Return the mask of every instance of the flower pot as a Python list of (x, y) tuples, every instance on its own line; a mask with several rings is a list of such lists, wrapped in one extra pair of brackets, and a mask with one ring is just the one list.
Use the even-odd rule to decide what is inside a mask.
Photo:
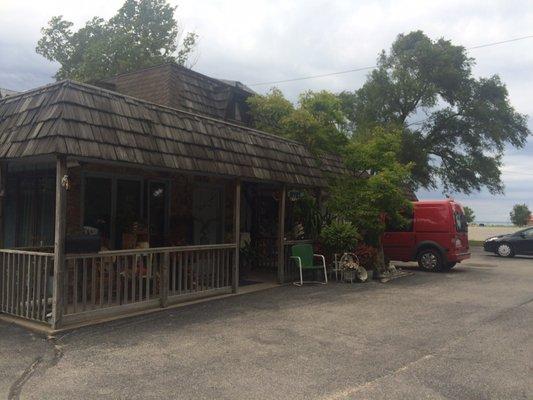
[(358, 259), (356, 255), (352, 253), (344, 253), (340, 261), (340, 266), (343, 271), (343, 275), (344, 281), (349, 281), (353, 283), (354, 280), (364, 282), (368, 280), (368, 274), (365, 268), (361, 266)]
[(348, 282), (353, 283), (354, 280), (356, 280), (356, 272), (357, 271), (349, 269), (351, 270), (344, 270), (343, 273), (343, 277), (345, 282)]

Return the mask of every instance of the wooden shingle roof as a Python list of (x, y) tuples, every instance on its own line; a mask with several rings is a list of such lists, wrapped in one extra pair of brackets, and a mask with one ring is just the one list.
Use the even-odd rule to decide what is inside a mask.
[(204, 116), (166, 107), (96, 87), (71, 81), (63, 81), (0, 100), (0, 159), (9, 159), (50, 154), (61, 154), (75, 157), (127, 163), (186, 171), (273, 182), (322, 187), (326, 185), (329, 173), (335, 174), (342, 173), (341, 160), (335, 156), (325, 156), (319, 161), (301, 144), (259, 131)]
[(0, 99), (4, 98), (5, 97), (18, 94), (18, 92), (11, 90), (3, 88), (0, 87)]

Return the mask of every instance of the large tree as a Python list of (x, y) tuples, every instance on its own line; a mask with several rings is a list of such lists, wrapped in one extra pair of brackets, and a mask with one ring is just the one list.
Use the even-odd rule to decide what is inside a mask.
[(474, 222), (476, 217), (473, 209), (467, 206), (464, 206), (463, 209), (465, 217), (466, 220), (468, 224), (470, 224)]
[(344, 150), (343, 159), (348, 173), (333, 180), (330, 187), (330, 195), (328, 201), (328, 207), (335, 216), (352, 223), (368, 242), (375, 245), (378, 250), (377, 271), (382, 272), (387, 271), (381, 238), (388, 224), (395, 226), (402, 226), (408, 222), (404, 216), (412, 207), (411, 203), (407, 198), (407, 194), (410, 184), (411, 164), (406, 165), (399, 162), (399, 157), (401, 150), (401, 133), (397, 131), (387, 131), (382, 128), (375, 128), (365, 136), (361, 135), (353, 138)]
[(506, 87), (497, 75), (487, 78), (474, 78), (472, 74), (473, 59), (468, 56), (465, 47), (455, 45), (444, 39), (432, 40), (419, 30), (398, 36), (388, 53), (384, 51), (379, 55), (377, 68), (371, 72), (365, 84), (358, 90), (341, 94), (346, 113), (357, 136), (378, 125), (400, 129), (402, 133), (402, 144), (401, 159), (403, 163), (414, 162), (413, 177), (418, 187), (434, 188), (441, 183), (445, 190), (471, 193), (485, 187), (492, 193), (503, 192), (503, 186), (500, 175), (501, 159), (506, 146), (523, 147), (530, 133), (526, 124), (526, 117), (516, 112), (510, 104)]
[(322, 151), (335, 152), (340, 152), (348, 141), (346, 121), (342, 108), (342, 103), (335, 94), (325, 91), (316, 92), (308, 91), (301, 94), (296, 105), (287, 100), (279, 89), (273, 88), (264, 96), (258, 95), (250, 97), (247, 102), (250, 106), (253, 123), (256, 128), (262, 130), (298, 141), (306, 145), (313, 151), (318, 153)]
[(168, 4), (166, 0), (126, 0), (115, 16), (108, 20), (97, 17), (93, 18), (77, 31), (72, 30), (73, 24), (59, 16), (52, 17), (47, 26), (42, 29), (42, 36), (37, 45), (36, 51), (48, 59), (59, 63), (60, 67), (55, 76), (58, 80), (67, 78), (83, 81), (93, 81), (112, 75), (122, 73), (171, 61), (184, 64), (194, 49), (197, 37), (196, 33), (187, 33), (179, 47), (178, 45), (180, 30), (174, 15), (176, 8)]

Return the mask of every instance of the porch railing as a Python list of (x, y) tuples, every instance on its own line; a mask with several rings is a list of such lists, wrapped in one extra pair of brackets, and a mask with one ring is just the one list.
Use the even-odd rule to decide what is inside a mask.
[[(66, 254), (62, 284), (62, 312), (64, 325), (153, 308), (164, 307), (170, 304), (206, 296), (232, 292), (236, 244), (220, 244), (109, 251), (92, 254)], [(49, 324), (52, 316), (54, 254), (34, 251), (2, 249), (0, 253), (0, 312)]]
[(66, 272), (64, 282), (64, 322), (82, 321), (83, 316), (120, 314), (122, 310), (144, 309), (162, 306), (189, 298), (231, 290), (235, 250), (235, 244), (220, 244), (127, 250), (109, 251), (93, 254), (72, 254), (66, 256)]
[(17, 250), (0, 249), (0, 312), (42, 322), (46, 322), (50, 317), (52, 309), (52, 288), (53, 254), (49, 253)]
[(253, 243), (258, 253), (258, 258), (257, 258), (255, 267), (261, 270), (268, 271), (277, 271), (278, 266), (277, 251), (279, 239), (275, 237), (263, 237), (259, 238), (255, 238)]

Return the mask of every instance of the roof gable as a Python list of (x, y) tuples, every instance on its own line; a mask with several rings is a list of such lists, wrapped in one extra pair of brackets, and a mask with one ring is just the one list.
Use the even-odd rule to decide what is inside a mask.
[(163, 105), (220, 119), (232, 120), (241, 123), (247, 123), (245, 116), (240, 120), (236, 119), (234, 109), (236, 101), (246, 113), (248, 109), (245, 99), (255, 93), (240, 82), (220, 80), (210, 77), (174, 63), (167, 63), (160, 65), (114, 76), (97, 83), (98, 86)]

